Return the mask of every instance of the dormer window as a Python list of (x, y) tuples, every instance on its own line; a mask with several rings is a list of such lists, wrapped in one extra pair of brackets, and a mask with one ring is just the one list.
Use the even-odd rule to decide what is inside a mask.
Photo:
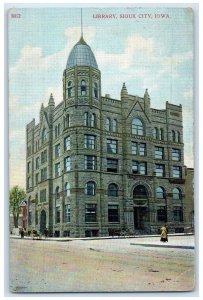
[(86, 96), (87, 89), (86, 82), (87, 81), (83, 80), (81, 82), (81, 96)]

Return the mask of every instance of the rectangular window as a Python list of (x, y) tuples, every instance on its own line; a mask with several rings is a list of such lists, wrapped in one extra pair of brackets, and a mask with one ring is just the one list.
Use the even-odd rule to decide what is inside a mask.
[(164, 157), (164, 148), (162, 147), (155, 146), (155, 158), (157, 159), (161, 159), (161, 161)]
[(134, 174), (138, 174), (138, 162), (136, 161), (132, 161), (132, 173)]
[(112, 172), (117, 173), (118, 171), (118, 161), (117, 159), (113, 159), (107, 158), (107, 170), (108, 172)]
[(56, 144), (58, 145), (55, 145), (55, 156), (57, 159), (60, 155), (60, 144)]
[(41, 168), (41, 181), (43, 181), (47, 179), (47, 168), (43, 168), (42, 170)]
[(31, 162), (28, 162), (27, 167), (27, 172), (30, 173), (31, 169)]
[(41, 162), (42, 164), (46, 162), (47, 162), (47, 150), (43, 150), (45, 151), (41, 152)]
[(70, 204), (65, 204), (64, 209), (64, 217), (65, 223), (69, 223), (70, 221)]
[(108, 222), (119, 222), (119, 206), (117, 205), (108, 205)]
[(145, 156), (146, 154), (146, 144), (144, 143), (140, 143), (139, 151), (139, 155), (141, 156)]
[(139, 173), (142, 175), (146, 175), (147, 173), (146, 162), (140, 162), (139, 165)]
[(137, 153), (137, 143), (135, 142), (131, 142), (131, 150), (132, 154), (136, 155)]
[(155, 173), (157, 177), (164, 177), (165, 175), (165, 165), (157, 164), (155, 166)]
[(137, 174), (146, 175), (147, 173), (147, 166), (146, 162), (144, 162), (132, 161), (132, 172), (133, 174)]
[(60, 206), (56, 206), (55, 213), (55, 219), (56, 223), (60, 223)]
[(172, 160), (175, 161), (180, 161), (181, 159), (181, 150), (179, 149), (172, 149)]
[(173, 166), (172, 173), (172, 177), (177, 178), (181, 178), (182, 176), (182, 168), (179, 166)]
[(35, 163), (36, 171), (39, 167), (39, 157), (37, 157)]
[(55, 164), (55, 177), (61, 176), (60, 175), (60, 163), (56, 163), (58, 164)]
[(44, 189), (40, 191), (40, 203), (45, 202), (46, 202), (46, 189)]
[(64, 151), (66, 151), (70, 150), (70, 136), (68, 136), (64, 138)]
[(107, 139), (107, 153), (111, 153), (116, 154), (117, 152), (117, 146), (118, 142), (117, 140)]
[(87, 155), (89, 156), (85, 156), (85, 169), (90, 170), (96, 170), (96, 158), (97, 157), (93, 156)]
[(39, 182), (39, 173), (36, 173), (35, 178), (36, 186)]
[(70, 157), (66, 157), (64, 160), (64, 170), (65, 172), (70, 171), (71, 167), (70, 162)]
[(167, 211), (165, 206), (160, 206), (157, 210), (157, 221), (160, 222), (167, 222)]
[(85, 207), (85, 222), (96, 222), (97, 220), (96, 214), (97, 206), (96, 204), (86, 204)]
[(174, 221), (177, 222), (183, 222), (183, 210), (181, 206), (176, 206), (178, 207), (174, 207), (173, 214), (174, 212)]
[(92, 135), (85, 135), (85, 148), (90, 149), (95, 149), (96, 147), (96, 137)]

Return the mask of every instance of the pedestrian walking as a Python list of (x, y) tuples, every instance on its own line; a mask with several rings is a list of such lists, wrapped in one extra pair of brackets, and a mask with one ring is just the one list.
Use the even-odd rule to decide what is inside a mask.
[(24, 238), (24, 229), (22, 228), (20, 232), (21, 238)]
[(167, 233), (168, 229), (167, 231), (167, 227), (165, 224), (162, 228), (161, 226), (160, 232), (161, 230), (161, 237), (160, 241), (163, 242), (168, 242), (168, 237)]
[(48, 235), (48, 230), (49, 229), (45, 228), (44, 233), (44, 234), (47, 239)]

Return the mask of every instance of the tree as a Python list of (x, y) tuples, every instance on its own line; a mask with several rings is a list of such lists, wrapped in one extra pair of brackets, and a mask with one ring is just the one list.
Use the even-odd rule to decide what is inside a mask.
[(21, 202), (25, 199), (26, 195), (23, 189), (18, 186), (14, 186), (10, 191), (10, 211), (11, 211), (13, 215), (14, 223), (15, 228), (18, 228), (18, 223), (19, 215), (21, 211), (21, 207), (20, 206)]

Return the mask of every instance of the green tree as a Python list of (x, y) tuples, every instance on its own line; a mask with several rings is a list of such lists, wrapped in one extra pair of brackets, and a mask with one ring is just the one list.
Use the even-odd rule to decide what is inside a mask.
[(18, 228), (18, 223), (19, 215), (21, 211), (20, 205), (23, 200), (25, 199), (26, 195), (23, 189), (18, 186), (14, 186), (10, 191), (10, 211), (11, 211), (13, 215), (14, 223), (15, 228)]

